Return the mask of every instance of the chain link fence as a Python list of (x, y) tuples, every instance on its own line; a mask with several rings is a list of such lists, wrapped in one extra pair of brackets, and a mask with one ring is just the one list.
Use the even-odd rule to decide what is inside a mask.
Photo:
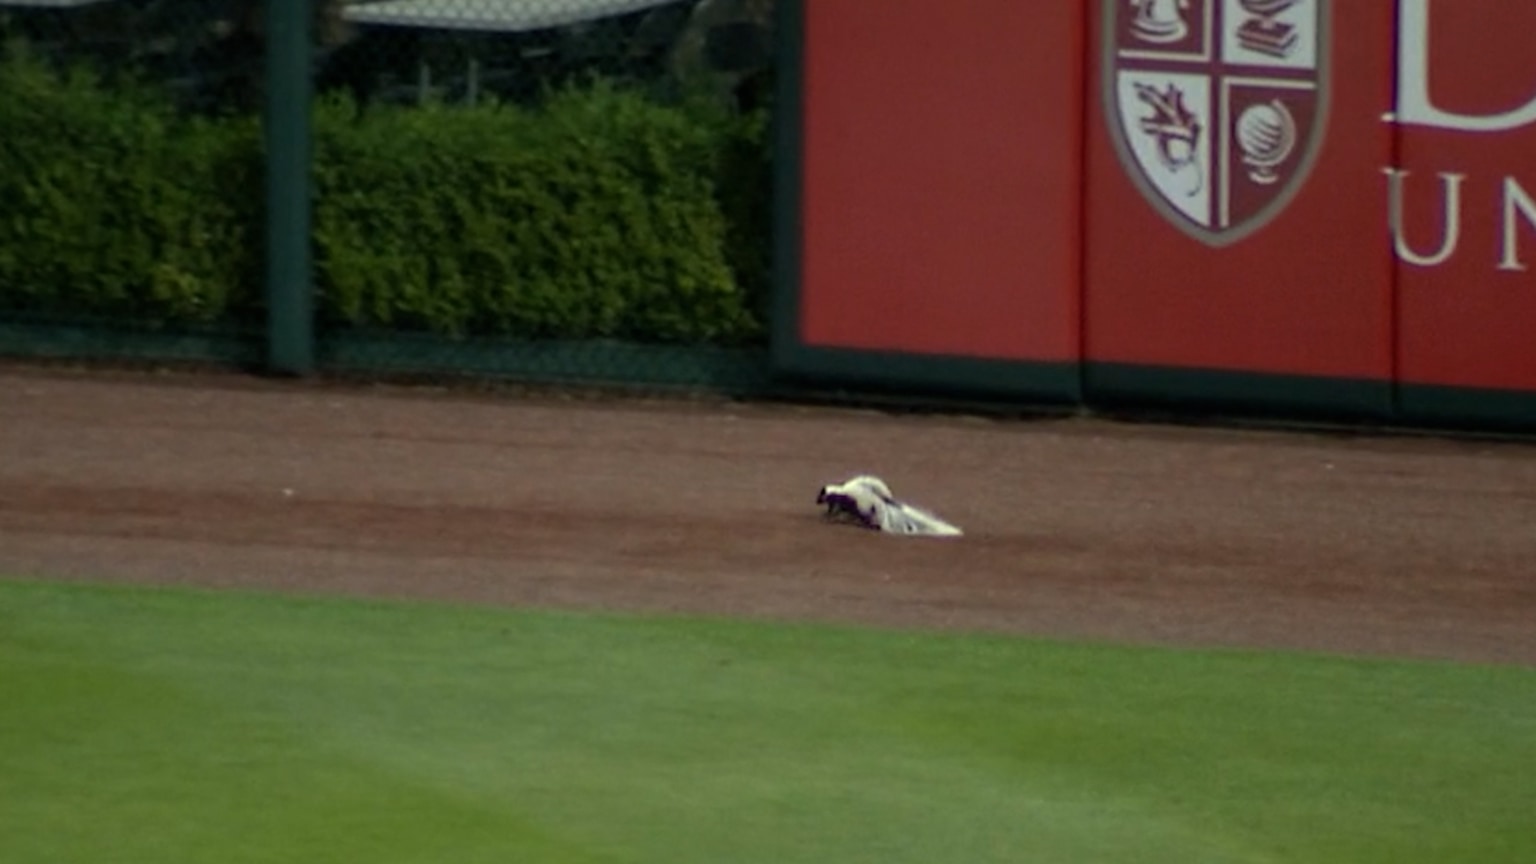
[(557, 380), (641, 380), (676, 383), (718, 383), (720, 363), (755, 370), (729, 353), (763, 346), (768, 292), (770, 170), (766, 120), (772, 52), (772, 3), (759, 0), (379, 0), (336, 5), (319, 33), (316, 246), (321, 363), (355, 370), (438, 371)]
[(269, 22), (262, 0), (0, 0), (0, 353), (257, 361), (265, 339), (263, 123), (284, 110), (308, 110), (312, 129), (313, 283), (319, 364), (337, 370), (482, 375), (557, 381), (629, 381), (744, 389), (763, 379), (769, 288), (774, 0), (317, 0), (309, 5), (313, 53), (311, 106), (273, 106), (263, 89)]
[(260, 358), (259, 306), (261, 182), (259, 128), (261, 55), (256, 4), (209, 0), (0, 0), (0, 351), (61, 357), (201, 359), (246, 363)]

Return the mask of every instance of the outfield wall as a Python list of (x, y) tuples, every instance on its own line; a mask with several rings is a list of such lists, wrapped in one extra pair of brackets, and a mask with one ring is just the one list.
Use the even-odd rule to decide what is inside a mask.
[(782, 283), (773, 350), (780, 371), (812, 380), (909, 390), (956, 390), (1026, 403), (1159, 404), (1181, 408), (1473, 426), (1536, 428), (1536, 16), (1530, 0), (1304, 0), (1266, 20), (1234, 0), (1132, 3), (1127, 0), (882, 0), (877, 14), (862, 0), (780, 0), (784, 44), (794, 47), (784, 62), (779, 261)]

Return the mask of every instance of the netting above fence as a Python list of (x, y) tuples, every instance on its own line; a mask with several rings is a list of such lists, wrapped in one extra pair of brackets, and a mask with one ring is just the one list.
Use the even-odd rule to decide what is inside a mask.
[(699, 84), (733, 89), (770, 66), (772, 0), (364, 0), (354, 3), (329, 3), (317, 33), (321, 51), (317, 82), (318, 90), (346, 89), (362, 101), (408, 104), (436, 101), (475, 105), (485, 99), (530, 102), (552, 87), (598, 75), (614, 81), (673, 87)]
[[(317, 82), (322, 89), (338, 86), (383, 101), (418, 102), (429, 99), (471, 103), (486, 95), (510, 99), (529, 98), (547, 84), (586, 74), (645, 81), (712, 74), (735, 84), (771, 65), (773, 0), (316, 0), (311, 5)], [(262, 0), (3, 0), (0, 4), (0, 41), (24, 40), (41, 53), (64, 62), (90, 61), (102, 72), (134, 72), (173, 85), (197, 105), (210, 106), (229, 96), (254, 109), (258, 102), (266, 25)]]
[(260, 108), (263, 57), (261, 0), (0, 0), (0, 39), (11, 52), (21, 45), (59, 70), (88, 68), (118, 87), (151, 82), (174, 95), (182, 107), (205, 112), (254, 111)]

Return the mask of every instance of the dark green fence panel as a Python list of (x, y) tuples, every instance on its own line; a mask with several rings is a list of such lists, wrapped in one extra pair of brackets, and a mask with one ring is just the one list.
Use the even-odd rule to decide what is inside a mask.
[(0, 354), (29, 356), (196, 360), (246, 364), (260, 338), (261, 163), (259, 54), (248, 4), (185, 0), (0, 0)]
[(766, 349), (771, 185), (769, 131), (772, 4), (756, 0), (383, 0), (339, 5), (319, 30), (314, 103), (314, 271), (320, 364), (349, 371), (446, 372), (525, 379), (748, 386)]
[(48, 0), (0, 0), (0, 354), (58, 357), (209, 360), (291, 373), (319, 370), (455, 373), (547, 380), (637, 382), (744, 389), (762, 377), (770, 261), (772, 0)]
[(619, 387), (650, 391), (705, 392), (729, 396), (750, 397), (769, 394), (773, 385), (766, 351), (682, 345), (657, 345), (601, 340), (569, 341), (466, 340), (452, 341), (430, 336), (392, 334), (341, 333), (324, 340), (320, 361), (327, 370), (349, 374), (487, 379), (552, 386)]

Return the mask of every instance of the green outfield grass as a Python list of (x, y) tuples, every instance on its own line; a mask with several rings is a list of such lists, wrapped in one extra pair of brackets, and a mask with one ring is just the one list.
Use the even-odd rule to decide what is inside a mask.
[(482, 608), (0, 582), (0, 863), (328, 862), (631, 862), (737, 864), (896, 862), (1429, 864), (1536, 862), (1536, 671), (1260, 653), (1146, 650), (982, 637), (755, 623), (519, 612)]

